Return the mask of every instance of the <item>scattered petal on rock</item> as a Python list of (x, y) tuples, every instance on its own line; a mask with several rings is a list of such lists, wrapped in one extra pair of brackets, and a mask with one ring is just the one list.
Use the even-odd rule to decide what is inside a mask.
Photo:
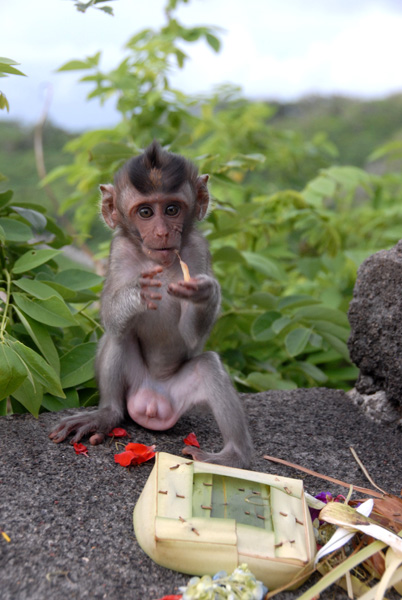
[(194, 446), (200, 448), (200, 446), (195, 434), (195, 433), (191, 432), (186, 438), (184, 438), (183, 442), (187, 445)]

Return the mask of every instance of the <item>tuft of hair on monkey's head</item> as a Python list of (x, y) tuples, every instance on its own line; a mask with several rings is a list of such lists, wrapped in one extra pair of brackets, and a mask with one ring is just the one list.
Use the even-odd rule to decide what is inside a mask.
[(127, 178), (131, 183), (141, 194), (146, 195), (156, 192), (160, 192), (169, 194), (177, 192), (187, 181), (195, 192), (198, 173), (198, 169), (192, 162), (179, 155), (164, 150), (155, 139), (144, 151), (143, 153), (129, 160), (116, 175), (115, 182), (117, 186), (120, 178)]

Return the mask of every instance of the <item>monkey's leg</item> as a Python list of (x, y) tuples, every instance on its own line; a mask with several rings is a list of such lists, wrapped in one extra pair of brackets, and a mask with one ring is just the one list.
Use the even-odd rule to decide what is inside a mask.
[(183, 454), (188, 454), (197, 460), (241, 468), (247, 468), (251, 462), (253, 447), (243, 407), (228, 375), (223, 367), (217, 354), (213, 352), (207, 352), (188, 361), (175, 376), (170, 391), (171, 396), (177, 406), (178, 413), (182, 414), (196, 405), (208, 405), (214, 416), (223, 437), (224, 447), (219, 453), (209, 453), (197, 448), (186, 446), (183, 450)]
[(71, 416), (62, 420), (49, 436), (56, 444), (63, 441), (72, 433), (76, 433), (70, 443), (79, 442), (87, 433), (93, 433), (89, 441), (93, 446), (102, 442), (107, 434), (125, 418), (125, 393), (128, 367), (139, 363), (138, 371), (142, 373), (141, 366), (142, 361), (136, 344), (117, 342), (115, 338), (106, 335), (100, 340), (97, 358), (97, 378), (101, 396), (99, 408), (92, 411)]

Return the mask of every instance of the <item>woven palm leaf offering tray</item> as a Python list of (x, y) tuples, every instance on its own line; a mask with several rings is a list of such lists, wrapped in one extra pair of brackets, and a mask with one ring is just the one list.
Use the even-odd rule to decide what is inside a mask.
[(271, 590), (297, 579), (297, 586), (304, 582), (303, 573), (311, 571), (316, 551), (316, 546), (311, 518), (308, 509), (301, 480), (194, 461), (165, 453), (157, 453), (155, 465), (134, 509), (134, 530), (140, 546), (156, 563), (168, 568), (193, 575), (213, 575), (221, 569), (229, 573), (245, 562), (257, 579), (261, 581)]

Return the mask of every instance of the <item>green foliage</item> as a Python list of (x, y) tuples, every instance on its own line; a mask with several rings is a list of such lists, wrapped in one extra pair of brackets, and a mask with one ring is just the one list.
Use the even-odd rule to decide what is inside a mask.
[[(288, 388), (325, 382), (333, 384), (356, 375), (348, 363), (347, 345), (348, 325), (345, 314), (335, 307), (328, 310), (319, 298), (320, 286), (305, 279), (299, 269), (323, 271), (330, 281), (335, 269), (332, 258), (341, 246), (337, 229), (331, 223), (328, 209), (319, 202), (336, 189), (336, 182), (324, 173), (307, 185), (310, 175), (328, 164), (336, 151), (323, 135), (309, 142), (301, 136), (275, 130), (270, 123), (275, 111), (265, 103), (250, 103), (242, 98), (239, 91), (229, 86), (221, 88), (208, 98), (189, 98), (171, 88), (168, 77), (174, 63), (179, 69), (187, 58), (178, 42), (205, 39), (215, 50), (217, 46), (208, 27), (186, 29), (169, 15), (167, 25), (159, 31), (147, 30), (133, 36), (126, 46), (129, 54), (116, 69), (104, 74), (100, 68), (100, 53), (83, 60), (70, 61), (60, 69), (90, 71), (81, 80), (95, 85), (88, 98), (97, 98), (102, 102), (114, 95), (123, 119), (114, 129), (87, 132), (65, 147), (76, 156), (73, 164), (56, 170), (46, 179), (49, 184), (64, 176), (78, 190), (66, 200), (62, 208), (76, 206), (76, 225), (86, 237), (97, 218), (96, 197), (99, 183), (111, 180), (115, 171), (130, 157), (156, 137), (173, 151), (181, 152), (186, 145), (187, 152), (211, 178), (215, 206), (204, 228), (211, 247), (216, 272), (223, 290), (223, 313), (209, 341), (209, 346), (220, 351), (227, 366), (242, 389)], [(304, 192), (280, 190), (284, 182), (306, 186)], [(323, 368), (329, 360), (333, 369), (332, 381)], [(347, 283), (350, 289), (354, 270), (349, 268), (351, 276)], [(315, 306), (312, 314), (301, 307)]]
[[(0, 163), (4, 181), (0, 178), (0, 192), (10, 188), (14, 191), (14, 202), (18, 203), (27, 201), (42, 205), (53, 214), (54, 208), (44, 189), (39, 187), (39, 180), (36, 166), (34, 148), (34, 129), (30, 127), (25, 127), (13, 121), (0, 121)], [(46, 124), (43, 130), (43, 145), (45, 149), (45, 167), (50, 170), (70, 160), (68, 154), (62, 151), (63, 147), (73, 136), (56, 127)], [(71, 189), (66, 182), (59, 180), (52, 185), (53, 194), (57, 198), (62, 198), (71, 193)]]
[(386, 99), (366, 100), (347, 98), (338, 96), (328, 97), (309, 97), (294, 103), (279, 105), (275, 120), (275, 126), (279, 130), (288, 129), (296, 131), (302, 134), (319, 135), (324, 131), (337, 148), (339, 152), (339, 161), (344, 165), (352, 164), (361, 167), (365, 166), (369, 153), (378, 146), (382, 145), (400, 131), (400, 116), (402, 108), (402, 94), (396, 94)]
[[(0, 57), (0, 77), (6, 77), (11, 74), (12, 75), (26, 76), (21, 71), (15, 68), (15, 65), (18, 65), (18, 63), (11, 59), (3, 57)], [(0, 110), (6, 109), (9, 113), (9, 104), (7, 99), (5, 95), (0, 91)]]
[[(207, 27), (185, 27), (172, 16), (179, 0), (170, 0), (165, 7), (166, 23), (160, 30), (147, 29), (132, 36), (126, 45), (126, 56), (116, 68), (104, 73), (101, 67), (101, 53), (67, 62), (59, 71), (81, 71), (81, 81), (93, 84), (88, 99), (103, 103), (113, 97), (122, 120), (115, 128), (87, 132), (67, 142), (65, 148), (73, 162), (55, 167), (41, 184), (68, 190), (58, 212), (73, 216), (77, 244), (89, 240), (98, 258), (108, 254), (108, 242), (98, 226), (98, 185), (112, 180), (117, 168), (156, 138), (171, 151), (185, 154), (210, 176), (213, 209), (201, 227), (211, 246), (215, 272), (222, 286), (222, 312), (207, 346), (219, 352), (240, 390), (256, 391), (318, 385), (349, 388), (358, 372), (350, 363), (347, 347), (349, 328), (346, 314), (360, 261), (377, 250), (394, 244), (400, 237), (402, 178), (399, 168), (376, 174), (357, 167), (334, 164), (338, 155), (332, 137), (315, 130), (310, 138), (302, 131), (278, 127), (281, 111), (266, 103), (246, 101), (236, 87), (224, 86), (203, 97), (190, 97), (170, 86), (170, 73), (186, 64), (186, 44), (202, 40), (215, 52), (221, 47), (215, 29)], [(22, 190), (23, 201), (13, 203), (10, 191), (0, 194), (0, 231), (2, 282), (0, 292), (0, 360), (6, 365), (0, 379), (1, 398), (11, 397), (12, 410), (28, 410), (37, 415), (41, 406), (49, 410), (94, 402), (93, 362), (96, 342), (100, 332), (95, 305), (101, 279), (79, 267), (66, 264), (63, 247), (68, 241), (47, 207), (26, 199)], [(375, 147), (365, 148), (375, 161), (400, 160), (400, 144), (395, 142), (374, 153)]]
[(110, 15), (113, 15), (113, 9), (109, 6), (97, 6), (103, 4), (107, 1), (108, 2), (112, 2), (116, 0), (89, 0), (87, 3), (74, 0), (75, 6), (79, 12), (86, 12), (87, 9), (92, 7), (100, 10)]
[(42, 206), (27, 202), (19, 205), (13, 204), (13, 192), (0, 192), (0, 364), (0, 411), (3, 415), (6, 410), (6, 399), (10, 398), (12, 410), (18, 412), (26, 410), (37, 416), (42, 406), (56, 409), (88, 402), (91, 396), (95, 397), (93, 366), (96, 343), (101, 328), (91, 315), (95, 312), (91, 307), (101, 286), (102, 278), (67, 261), (61, 249), (71, 241)]

